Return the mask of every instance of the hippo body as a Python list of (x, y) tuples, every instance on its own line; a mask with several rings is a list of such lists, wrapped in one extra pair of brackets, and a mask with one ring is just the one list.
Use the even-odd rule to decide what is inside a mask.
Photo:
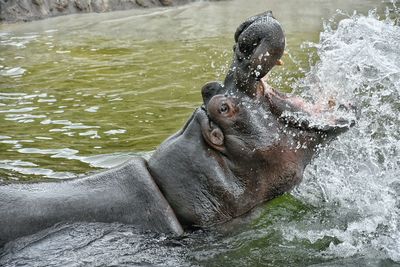
[(205, 106), (197, 108), (182, 130), (169, 138), (157, 149), (148, 161), (142, 158), (136, 157), (119, 166), (106, 171), (80, 178), (57, 182), (25, 184), (13, 184), (0, 186), (0, 246), (9, 241), (21, 236), (31, 234), (60, 222), (77, 221), (119, 222), (134, 225), (138, 230), (168, 233), (179, 235), (186, 229), (197, 227), (208, 227), (227, 222), (248, 212), (257, 205), (282, 194), (290, 190), (301, 181), (304, 169), (314, 154), (318, 145), (326, 143), (345, 129), (341, 125), (319, 130), (292, 126), (281, 120), (274, 114), (275, 110), (287, 105), (275, 105), (274, 112), (265, 108), (273, 106), (264, 101), (255, 100), (247, 96), (233, 96), (218, 94), (204, 100)]
[(134, 225), (139, 230), (147, 230), (158, 232), (181, 234), (183, 231), (170, 206), (163, 196), (149, 173), (144, 159), (136, 157), (119, 166), (96, 174), (80, 178), (57, 182), (25, 184), (13, 184), (0, 186), (0, 246), (9, 241), (21, 236), (31, 234), (60, 222), (75, 221), (119, 222)]
[[(17, 184), (0, 186), (0, 246), (6, 242), (21, 236), (31, 234), (59, 222), (75, 221), (119, 222), (134, 225), (138, 230), (182, 234), (184, 230), (199, 227), (208, 227), (227, 222), (248, 212), (258, 205), (290, 190), (301, 181), (305, 167), (310, 162), (318, 147), (328, 142), (355, 123), (334, 116), (326, 110), (305, 102), (301, 98), (281, 93), (269, 87), (265, 81), (266, 74), (279, 60), (283, 53), (285, 42), (282, 29), (270, 11), (251, 18), (238, 27), (235, 36), (234, 59), (225, 81), (208, 83), (202, 89), (203, 105), (195, 110), (183, 129), (163, 142), (148, 161), (141, 158), (134, 158), (120, 166), (100, 173), (57, 183)], [(324, 117), (326, 113), (332, 117), (329, 124), (319, 126), (308, 122), (307, 118)], [(305, 118), (297, 118), (294, 113), (306, 114)]]

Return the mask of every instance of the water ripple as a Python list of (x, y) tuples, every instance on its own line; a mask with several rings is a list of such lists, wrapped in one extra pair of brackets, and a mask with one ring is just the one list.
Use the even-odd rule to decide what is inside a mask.
[(0, 69), (0, 76), (21, 77), (26, 71), (27, 70), (21, 67), (14, 67), (12, 68), (8, 68)]

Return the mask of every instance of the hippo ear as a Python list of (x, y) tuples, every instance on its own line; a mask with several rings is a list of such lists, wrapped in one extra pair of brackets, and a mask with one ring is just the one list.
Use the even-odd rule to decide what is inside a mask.
[(219, 127), (215, 125), (215, 123), (210, 122), (209, 127), (207, 127), (202, 129), (203, 136), (206, 142), (212, 147), (217, 150), (222, 152), (225, 150), (224, 143), (224, 135), (222, 131)]
[(224, 136), (222, 132), (219, 128), (216, 128), (212, 130), (210, 134), (210, 141), (216, 146), (222, 146), (224, 143)]

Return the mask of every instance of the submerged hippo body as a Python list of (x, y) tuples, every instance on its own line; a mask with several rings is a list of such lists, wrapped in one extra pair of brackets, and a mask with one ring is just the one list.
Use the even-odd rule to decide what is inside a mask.
[(264, 13), (248, 20), (239, 27), (235, 35), (236, 40), (234, 61), (223, 84), (215, 82), (206, 84), (202, 90), (204, 105), (196, 110), (181, 131), (167, 139), (154, 153), (148, 161), (141, 158), (135, 158), (115, 168), (82, 178), (69, 180), (57, 183), (17, 184), (0, 186), (0, 246), (15, 238), (33, 233), (59, 222), (76, 221), (120, 222), (134, 225), (139, 230), (182, 234), (184, 229), (210, 226), (223, 223), (246, 213), (259, 204), (290, 190), (301, 181), (304, 169), (311, 159), (319, 145), (325, 143), (350, 127), (351, 122), (333, 117), (326, 126), (311, 125), (308, 120), (290, 116), (294, 113), (307, 114), (306, 118), (323, 116), (324, 112), (315, 106), (304, 102), (301, 98), (283, 94), (269, 87), (262, 79), (282, 55), (284, 46), (284, 38), (280, 26), (270, 13)]

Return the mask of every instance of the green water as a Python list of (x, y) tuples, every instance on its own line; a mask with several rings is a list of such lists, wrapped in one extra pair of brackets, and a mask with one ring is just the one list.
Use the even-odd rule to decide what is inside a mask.
[[(283, 58), (285, 65), (274, 69), (270, 75), (270, 83), (281, 90), (290, 91), (293, 83), (303, 76), (318, 59), (314, 49), (307, 48), (306, 42), (318, 42), (323, 23), (337, 13), (338, 8), (351, 15), (354, 10), (365, 14), (374, 7), (380, 12), (389, 4), (378, 1), (326, 1), (320, 0), (294, 1), (233, 0), (209, 3), (203, 2), (170, 9), (154, 9), (60, 17), (23, 24), (0, 25), (0, 181), (58, 179), (76, 176), (105, 167), (110, 167), (122, 162), (130, 155), (149, 155), (163, 140), (181, 128), (196, 107), (201, 104), (200, 88), (208, 81), (223, 80), (232, 55), (233, 34), (237, 26), (247, 17), (271, 8), (285, 29), (288, 55)], [(332, 265), (321, 266), (396, 266), (391, 260), (366, 260), (352, 256), (344, 258), (323, 254), (329, 247), (340, 243), (340, 233), (354, 219), (351, 212), (341, 215), (341, 209), (332, 204), (316, 208), (301, 201), (289, 194), (267, 203), (260, 216), (248, 225), (221, 239), (202, 240), (188, 255), (192, 263), (207, 266), (303, 266), (333, 261)], [(292, 237), (287, 229), (296, 232), (323, 229), (333, 229), (331, 233), (311, 239)], [(360, 234), (360, 242), (367, 238)]]
[[(312, 242), (305, 240), (298, 239), (288, 240), (283, 236), (284, 234), (280, 228), (281, 224), (290, 227), (296, 222), (302, 221), (306, 224), (315, 224), (314, 218), (317, 211), (312, 207), (304, 204), (289, 195), (285, 195), (271, 201), (263, 207), (262, 214), (248, 226), (241, 229), (240, 233), (224, 239), (223, 244), (217, 242), (211, 246), (208, 244), (203, 247), (198, 248), (198, 253), (194, 255), (201, 265), (212, 266), (226, 266), (230, 262), (244, 266), (307, 266), (316, 263), (320, 263), (327, 260), (319, 252), (327, 249), (331, 243), (339, 243), (336, 238), (327, 236)], [(210, 255), (204, 255), (205, 260), (202, 262), (202, 253), (213, 251), (218, 251), (217, 255), (210, 260)]]
[[(81, 157), (117, 153), (134, 153), (154, 150), (164, 139), (179, 129), (192, 112), (201, 102), (200, 89), (207, 81), (223, 79), (230, 60), (233, 35), (236, 28), (246, 17), (271, 8), (286, 29), (289, 56), (284, 56), (285, 66), (275, 69), (271, 75), (271, 83), (282, 90), (289, 91), (291, 83), (307, 69), (310, 61), (315, 61), (307, 49), (301, 49), (300, 45), (306, 41), (317, 41), (323, 20), (332, 16), (336, 8), (369, 10), (380, 2), (362, 1), (351, 3), (340, 1), (336, 4), (322, 1), (308, 1), (311, 10), (293, 9), (291, 1), (283, 3), (255, 1), (250, 4), (243, 1), (202, 3), (171, 9), (144, 10), (62, 17), (24, 24), (0, 25), (0, 74), (0, 123), (1, 127), (0, 138), (0, 172), (3, 180), (12, 179), (18, 180), (68, 177), (94, 170), (92, 162), (83, 162)], [(13, 68), (22, 68), (23, 73), (13, 72)]]
[[(20, 160), (34, 163), (39, 166), (59, 172), (83, 173), (88, 171), (90, 167), (77, 160), (68, 160), (69, 156), (56, 159), (51, 155), (57, 151), (77, 150), (73, 155), (86, 155), (107, 154), (117, 152), (134, 152), (154, 150), (164, 139), (179, 129), (194, 109), (201, 101), (199, 91), (202, 85), (215, 75), (215, 70), (210, 67), (210, 55), (220, 54), (224, 47), (213, 44), (218, 42), (211, 38), (200, 40), (155, 41), (131, 40), (118, 41), (104, 38), (92, 38), (83, 44), (60, 44), (57, 36), (51, 37), (52, 48), (48, 48), (49, 37), (41, 36), (22, 50), (7, 47), (4, 61), (11, 65), (23, 66), (26, 71), (22, 77), (2, 77), (0, 83), (2, 94), (2, 107), (1, 135), (12, 137), (3, 140), (0, 160)], [(227, 61), (219, 56), (214, 63), (219, 66)], [(34, 149), (51, 150), (48, 155), (45, 151), (34, 151)], [(22, 64), (22, 59), (14, 59), (16, 55), (24, 57)]]

